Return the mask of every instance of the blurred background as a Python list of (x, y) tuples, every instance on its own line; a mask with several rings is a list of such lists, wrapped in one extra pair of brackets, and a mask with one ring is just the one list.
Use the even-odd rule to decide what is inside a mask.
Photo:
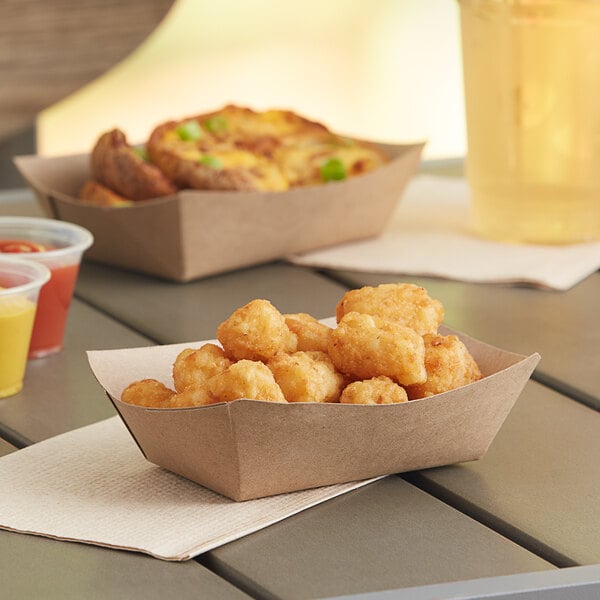
[[(21, 123), (22, 115), (13, 116), (11, 123), (21, 126), (13, 131), (0, 131), (11, 151), (27, 151), (32, 144), (44, 156), (89, 151), (100, 133), (115, 126), (124, 130), (132, 142), (143, 141), (158, 122), (218, 108), (226, 103), (236, 103), (257, 109), (291, 108), (344, 134), (389, 142), (427, 140), (424, 159), (462, 156), (466, 148), (458, 12), (456, 0), (284, 0), (221, 0), (129, 1), (0, 0), (4, 7), (14, 9), (0, 28), (0, 43), (11, 35), (14, 20), (30, 13), (23, 4), (38, 4), (48, 17), (35, 20), (36, 31), (46, 28), (55, 34), (42, 42), (73, 45), (61, 69), (51, 64), (45, 66), (53, 74), (36, 99), (40, 107), (19, 105), (29, 110), (32, 123)], [(53, 92), (56, 97), (43, 105), (43, 89), (50, 90), (62, 76), (71, 84)], [(20, 59), (14, 47), (8, 47), (16, 74)], [(87, 61), (88, 69), (71, 65)], [(14, 81), (15, 89), (23, 89), (20, 81)]]

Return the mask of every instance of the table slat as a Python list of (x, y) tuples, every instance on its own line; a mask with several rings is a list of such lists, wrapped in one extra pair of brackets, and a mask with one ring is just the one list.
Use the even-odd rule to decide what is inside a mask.
[(413, 481), (427, 489), (500, 532), (560, 566), (600, 564), (600, 470), (597, 465), (600, 454), (600, 414), (537, 383), (530, 381), (483, 459), (471, 463), (421, 471)]
[(552, 569), (550, 564), (395, 476), (390, 477), (327, 502), (261, 531), (219, 548), (206, 555), (206, 565), (253, 595), (290, 599), (324, 597), (514, 573)]
[(107, 549), (89, 545), (53, 540), (36, 536), (0, 531), (0, 563), (2, 567), (1, 597), (6, 598), (36, 598), (68, 600), (105, 600), (109, 598), (122, 598), (130, 600), (163, 600), (167, 598), (187, 599), (208, 598), (219, 600), (240, 600), (249, 599), (247, 595), (194, 561), (182, 563), (165, 562), (137, 553)]
[(76, 292), (78, 296), (147, 336), (161, 343), (172, 343), (216, 338), (216, 327), (237, 308), (256, 298), (267, 298), (282, 312), (307, 312), (318, 318), (332, 316), (335, 312), (335, 307), (346, 288), (309, 270), (285, 264), (277, 263), (241, 270), (184, 284), (172, 283), (156, 278), (132, 273), (92, 263), (84, 264), (81, 271)]

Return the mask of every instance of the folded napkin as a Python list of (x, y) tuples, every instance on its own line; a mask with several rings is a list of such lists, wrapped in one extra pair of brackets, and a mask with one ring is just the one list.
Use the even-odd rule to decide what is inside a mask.
[(319, 503), (369, 483), (375, 479), (313, 489), (238, 503), (147, 462), (119, 418), (112, 418), (53, 438), (0, 458), (0, 527), (10, 530), (146, 553), (165, 560), (185, 560), (272, 524)]
[(349, 243), (321, 250), (288, 257), (295, 264), (324, 268), (411, 275), (434, 276), (470, 282), (521, 282), (552, 289), (563, 290), (570, 288), (600, 267), (600, 242), (557, 246), (504, 243), (484, 239), (473, 233), (469, 226), (469, 190), (465, 179), (422, 175), (412, 179), (387, 228), (379, 238)]

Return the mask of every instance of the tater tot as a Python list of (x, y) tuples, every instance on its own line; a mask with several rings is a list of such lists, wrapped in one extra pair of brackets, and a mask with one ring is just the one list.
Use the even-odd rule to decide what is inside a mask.
[(283, 392), (275, 380), (272, 373), (264, 363), (242, 359), (229, 367), (223, 372), (210, 379), (207, 384), (209, 393), (219, 402), (226, 402), (242, 398), (275, 402), (286, 402)]
[(283, 316), (268, 300), (256, 299), (233, 312), (231, 316), (219, 325), (217, 331), (217, 336), (224, 349), (226, 356), (234, 360), (248, 359), (254, 361), (267, 361), (276, 354), (282, 352), (292, 352), (296, 350), (297, 342), (296, 335), (291, 332), (287, 325)]
[(376, 287), (367, 286), (359, 289), (349, 291), (341, 298), (336, 308), (336, 316), (338, 323), (348, 312), (359, 312), (391, 320), (412, 329), (421, 335), (429, 333), (436, 333), (444, 317), (444, 310), (441, 302), (430, 297), (426, 289), (413, 284), (404, 283), (402, 284), (383, 284)]
[(170, 407), (175, 408), (201, 406), (217, 402), (205, 387), (195, 387), (191, 386), (180, 392), (173, 395), (170, 399), (169, 403)]
[(122, 401), (128, 403), (146, 407), (159, 408), (168, 408), (170, 405), (170, 399), (176, 393), (162, 383), (154, 379), (143, 379), (145, 380), (135, 381), (126, 387), (121, 396)]
[(232, 362), (225, 357), (223, 349), (214, 344), (208, 343), (197, 349), (185, 349), (178, 355), (173, 365), (173, 379), (176, 392), (183, 392), (186, 388), (203, 386), (207, 380), (226, 369)]
[(427, 381), (421, 384), (406, 386), (409, 400), (430, 396), (457, 388), (481, 379), (482, 375), (478, 366), (469, 351), (460, 339), (453, 335), (444, 336), (440, 335), (424, 335), (425, 349), (425, 366), (427, 373)]
[(293, 314), (284, 314), (285, 321), (290, 330), (297, 336), (297, 351), (317, 351), (326, 352), (330, 328), (319, 322), (316, 318), (309, 314), (305, 313), (297, 313)]
[(357, 381), (350, 384), (344, 388), (340, 398), (340, 403), (355, 404), (389, 404), (406, 402), (408, 397), (405, 389), (386, 376), (380, 376), (366, 380)]
[(343, 375), (336, 370), (329, 356), (323, 352), (315, 351), (299, 351), (292, 354), (280, 354), (269, 360), (268, 365), (288, 402), (337, 402), (345, 382)]
[(386, 375), (402, 385), (408, 385), (425, 382), (427, 378), (424, 360), (424, 339), (414, 331), (395, 322), (365, 314), (352, 312), (343, 316), (336, 329), (332, 330), (329, 337), (328, 353), (337, 369), (343, 373), (355, 379), (368, 379), (381, 375)]

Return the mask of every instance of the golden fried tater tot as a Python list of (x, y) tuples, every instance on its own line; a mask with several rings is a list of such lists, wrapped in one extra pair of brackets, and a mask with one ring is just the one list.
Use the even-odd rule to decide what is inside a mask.
[(337, 402), (345, 382), (343, 375), (336, 370), (329, 356), (323, 352), (315, 351), (299, 351), (292, 354), (278, 354), (268, 362), (268, 366), (282, 390), (287, 402)]
[(328, 337), (330, 328), (320, 322), (314, 317), (306, 313), (297, 313), (293, 314), (284, 314), (285, 321), (290, 330), (297, 336), (297, 351), (316, 351), (327, 352)]
[(169, 403), (171, 408), (175, 408), (199, 406), (215, 403), (216, 401), (210, 393), (205, 387), (194, 387), (192, 386), (172, 396)]
[(427, 373), (427, 381), (421, 384), (406, 386), (409, 400), (430, 396), (457, 388), (481, 379), (482, 375), (478, 366), (463, 342), (453, 335), (444, 336), (440, 335), (424, 335), (425, 347), (425, 365)]
[(282, 352), (292, 352), (296, 350), (297, 338), (289, 329), (282, 314), (267, 300), (256, 299), (233, 312), (231, 316), (219, 325), (217, 331), (217, 336), (223, 347), (226, 356), (235, 360), (247, 359), (254, 361), (267, 361), (276, 354)]
[(401, 284), (383, 284), (376, 287), (366, 286), (362, 288), (348, 291), (340, 300), (336, 308), (336, 315), (338, 323), (344, 315), (350, 312), (358, 312), (389, 319), (412, 329), (421, 335), (429, 333), (436, 333), (444, 317), (444, 310), (441, 302), (430, 297), (424, 288), (412, 284), (405, 283)]
[(170, 406), (170, 401), (175, 392), (160, 382), (154, 379), (145, 379), (131, 383), (122, 393), (121, 400), (124, 402), (141, 406), (155, 408), (166, 408)]
[(386, 376), (380, 376), (366, 380), (357, 381), (350, 384), (344, 388), (340, 398), (340, 403), (357, 404), (389, 404), (406, 402), (408, 399), (405, 389)]
[(283, 392), (275, 380), (272, 373), (264, 363), (242, 359), (229, 367), (223, 372), (210, 379), (207, 384), (209, 393), (219, 402), (226, 402), (242, 398), (275, 402), (286, 402)]
[(362, 313), (351, 312), (343, 316), (336, 329), (332, 330), (329, 337), (328, 352), (336, 368), (343, 373), (356, 379), (368, 379), (381, 375), (386, 375), (402, 385), (407, 385), (426, 382), (427, 376), (424, 361), (424, 339), (414, 331), (395, 322)]
[(208, 343), (197, 349), (185, 349), (178, 355), (173, 365), (173, 378), (176, 392), (181, 392), (190, 387), (197, 387), (202, 386), (212, 377), (225, 370), (232, 363), (229, 359), (225, 357), (224, 351), (218, 346), (212, 343)]

